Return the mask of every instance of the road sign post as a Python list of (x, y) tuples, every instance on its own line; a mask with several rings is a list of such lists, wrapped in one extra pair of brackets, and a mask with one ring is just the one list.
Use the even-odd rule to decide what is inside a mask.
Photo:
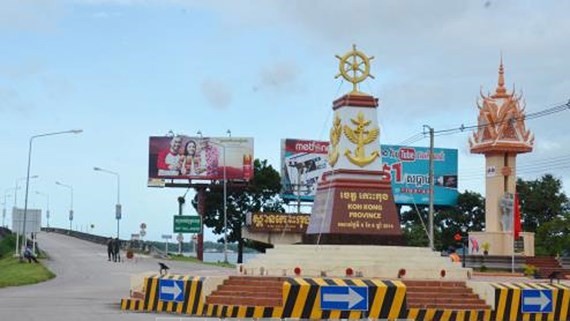
[(368, 311), (368, 287), (356, 286), (321, 286), (321, 310), (342, 310), (344, 311), (351, 310)]
[(174, 215), (174, 224), (173, 233), (201, 233), (202, 222), (200, 216), (194, 216)]
[(548, 289), (523, 289), (521, 295), (521, 313), (549, 313), (553, 312), (552, 290)]

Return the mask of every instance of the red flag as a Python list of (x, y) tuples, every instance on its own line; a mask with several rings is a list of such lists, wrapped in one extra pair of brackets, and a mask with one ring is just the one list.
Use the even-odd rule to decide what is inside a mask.
[(515, 193), (514, 198), (514, 205), (513, 203), (514, 209), (514, 215), (513, 219), (514, 221), (513, 230), (513, 234), (515, 239), (519, 237), (520, 233), (522, 232), (521, 217), (519, 202), (518, 193)]

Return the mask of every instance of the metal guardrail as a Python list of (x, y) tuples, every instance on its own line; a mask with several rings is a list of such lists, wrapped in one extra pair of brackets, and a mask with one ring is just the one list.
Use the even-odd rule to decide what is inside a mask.
[[(42, 228), (41, 230), (45, 232), (49, 232), (61, 234), (70, 236), (90, 242), (99, 244), (106, 245), (110, 237), (106, 237), (83, 232), (59, 228), (55, 228), (49, 227), (51, 228)], [(127, 242), (124, 240), (120, 240), (122, 247), (124, 247)]]

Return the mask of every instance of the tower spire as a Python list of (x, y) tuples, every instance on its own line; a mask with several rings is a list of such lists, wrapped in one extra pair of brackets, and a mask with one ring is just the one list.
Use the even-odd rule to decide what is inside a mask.
[(504, 74), (503, 57), (501, 52), (500, 58), (500, 62), (498, 74), (498, 84), (497, 86), (495, 95), (493, 95), (493, 98), (498, 98), (507, 96), (507, 91), (505, 87)]

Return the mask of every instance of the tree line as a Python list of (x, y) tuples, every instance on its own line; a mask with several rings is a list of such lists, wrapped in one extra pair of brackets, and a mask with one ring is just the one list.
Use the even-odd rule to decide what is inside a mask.
[[(550, 174), (546, 174), (536, 180), (517, 180), (517, 190), (520, 201), (523, 231), (535, 233), (535, 255), (565, 255), (570, 248), (570, 204), (568, 198), (562, 189), (562, 181)], [(284, 203), (279, 196), (281, 188), (280, 174), (265, 160), (255, 159), (254, 164), (254, 175), (252, 181), (246, 186), (235, 188), (229, 187), (227, 191), (227, 224), (228, 242), (237, 243), (238, 263), (242, 262), (242, 253), (247, 241), (242, 236), (241, 231), (246, 219), (246, 212), (285, 212)], [(485, 227), (485, 199), (481, 194), (471, 191), (459, 192), (457, 205), (452, 207), (435, 207), (434, 222), (434, 243), (437, 250), (444, 250), (457, 244), (453, 237), (463, 227), (467, 227), (468, 231), (483, 231)], [(413, 207), (403, 207), (400, 213), (401, 227), (408, 246), (429, 246), (427, 232), (428, 206), (415, 206)], [(223, 236), (218, 240), (223, 243), (224, 225), (223, 193), (222, 189), (211, 188), (207, 193), (204, 223), (207, 227), (212, 228), (214, 233)], [(197, 195), (191, 203), (197, 209)]]

